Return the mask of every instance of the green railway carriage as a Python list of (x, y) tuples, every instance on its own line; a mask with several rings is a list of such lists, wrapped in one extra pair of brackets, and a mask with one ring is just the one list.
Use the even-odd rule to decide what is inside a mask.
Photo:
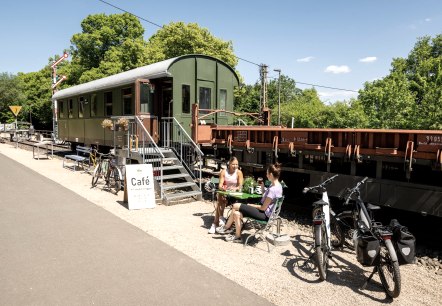
[[(175, 117), (190, 135), (192, 118), (192, 104), (198, 104), (199, 109), (224, 109), (228, 111), (233, 111), (233, 92), (235, 87), (239, 85), (239, 79), (233, 68), (220, 60), (213, 57), (202, 55), (185, 55), (138, 68), (111, 76), (68, 88), (55, 93), (52, 98), (56, 109), (58, 138), (76, 144), (92, 144), (111, 147), (114, 143), (114, 133), (101, 127), (102, 120), (114, 116), (142, 116), (148, 119), (146, 126), (155, 140), (159, 141), (164, 136), (158, 126), (160, 119), (166, 117)], [(220, 112), (205, 118), (206, 124), (215, 123), (225, 125), (232, 123), (232, 117)]]

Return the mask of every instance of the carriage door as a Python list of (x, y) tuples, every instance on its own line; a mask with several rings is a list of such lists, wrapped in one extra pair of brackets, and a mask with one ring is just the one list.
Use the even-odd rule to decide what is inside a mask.
[[(138, 79), (136, 85), (136, 92), (137, 92), (135, 104), (136, 104), (136, 115), (138, 115), (142, 118), (144, 126), (151, 135), (156, 143), (159, 139), (158, 130), (158, 117), (154, 113), (154, 87), (150, 86), (149, 80)], [(141, 131), (138, 131), (137, 134), (138, 139), (142, 139)]]
[[(203, 116), (208, 113), (212, 110), (214, 109), (213, 104), (215, 91), (214, 90), (214, 83), (209, 81), (198, 81), (197, 97), (198, 101), (199, 109), (201, 110), (202, 109), (207, 111), (200, 111), (200, 116)], [(209, 115), (211, 116), (205, 117), (202, 120), (206, 122), (206, 124), (214, 123), (214, 115)]]

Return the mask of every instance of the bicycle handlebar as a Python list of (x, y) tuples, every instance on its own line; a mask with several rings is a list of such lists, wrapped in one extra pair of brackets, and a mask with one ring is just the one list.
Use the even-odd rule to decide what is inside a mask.
[(368, 179), (368, 177), (366, 177), (360, 181), (356, 184), (356, 186), (351, 189), (348, 190), (348, 194), (345, 201), (344, 205), (348, 205), (352, 195), (356, 192), (359, 192), (359, 189), (361, 185), (365, 183)]
[(309, 187), (305, 187), (303, 190), (303, 192), (304, 194), (310, 191), (311, 190), (316, 190), (321, 188), (325, 188), (325, 186), (326, 186), (332, 182), (333, 182), (334, 179), (340, 175), (336, 174), (335, 175), (329, 178), (320, 184), (316, 186)]

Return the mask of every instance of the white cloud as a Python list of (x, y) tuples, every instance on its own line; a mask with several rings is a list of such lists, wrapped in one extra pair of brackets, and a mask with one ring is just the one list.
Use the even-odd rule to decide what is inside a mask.
[(329, 65), (325, 70), (325, 72), (329, 72), (335, 74), (345, 73), (349, 73), (351, 71), (349, 67), (345, 65), (338, 66), (334, 65)]
[(368, 63), (375, 62), (377, 59), (377, 57), (371, 56), (372, 57), (367, 57), (359, 59), (360, 62)]
[(302, 58), (295, 60), (298, 62), (308, 62), (312, 61), (315, 57), (311, 56), (307, 56), (309, 57)]
[(432, 19), (431, 18), (427, 18), (423, 21), (428, 22), (432, 21)]

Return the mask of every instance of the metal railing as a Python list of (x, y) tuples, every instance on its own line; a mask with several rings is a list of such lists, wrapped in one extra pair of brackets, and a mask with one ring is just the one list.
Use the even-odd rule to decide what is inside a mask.
[[(194, 179), (199, 178), (199, 188), (202, 189), (202, 162), (204, 154), (187, 133), (178, 121), (173, 117), (163, 117), (161, 120), (162, 142), (162, 146), (172, 149), (180, 160), (183, 166), (184, 166)], [(199, 170), (195, 171), (195, 166), (197, 166)]]
[(134, 116), (130, 118), (128, 125), (128, 133), (125, 134), (125, 148), (130, 152), (136, 152), (141, 155), (142, 159), (142, 163), (147, 163), (152, 164), (154, 178), (159, 182), (160, 194), (161, 199), (163, 199), (163, 162), (164, 156), (160, 149), (157, 145), (152, 137), (144, 125), (142, 120), (138, 116)]

